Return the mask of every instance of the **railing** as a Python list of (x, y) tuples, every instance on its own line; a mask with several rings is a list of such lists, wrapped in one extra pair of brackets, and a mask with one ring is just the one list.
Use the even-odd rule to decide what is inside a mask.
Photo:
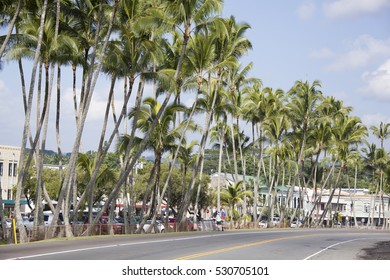
[[(118, 235), (135, 233), (137, 226), (132, 224), (128, 225), (127, 231), (124, 224), (97, 224), (93, 225), (89, 224), (76, 224), (72, 225), (69, 225), (74, 237), (104, 235)], [(205, 220), (197, 223), (180, 230), (179, 229), (176, 224), (165, 227), (164, 232), (174, 232), (197, 231), (215, 231), (222, 230), (245, 229), (260, 229), (258, 223), (252, 222), (225, 222), (218, 226), (214, 220)], [(30, 227), (26, 228), (27, 234), (27, 242), (31, 242), (53, 238), (60, 238), (66, 236), (65, 231), (66, 230), (65, 225), (56, 225), (58, 226), (46, 226)], [(14, 243), (13, 231), (12, 228), (7, 228), (7, 240), (3, 240), (3, 243)], [(277, 225), (273, 228), (290, 228), (290, 226)], [(358, 227), (361, 228), (371, 229), (372, 227), (366, 225)], [(52, 228), (54, 227), (54, 237), (49, 236)], [(343, 228), (352, 228), (355, 226), (347, 226), (343, 225)], [(17, 229), (17, 239), (19, 243), (19, 232)], [(382, 226), (375, 227), (373, 229), (382, 229)], [(386, 227), (387, 231), (390, 227)], [(334, 224), (333, 227), (337, 227)]]

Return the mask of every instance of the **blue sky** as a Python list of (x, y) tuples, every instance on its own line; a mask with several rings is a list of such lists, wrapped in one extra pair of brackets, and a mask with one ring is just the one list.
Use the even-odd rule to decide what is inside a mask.
[[(344, 105), (353, 107), (353, 114), (359, 116), (365, 125), (378, 125), (381, 121), (390, 123), (390, 26), (390, 0), (329, 0), (325, 1), (303, 0), (275, 0), (271, 1), (259, 0), (225, 0), (223, 16), (235, 15), (237, 22), (246, 21), (252, 28), (246, 33), (253, 45), (253, 49), (243, 60), (243, 64), (251, 62), (255, 64), (250, 76), (260, 78), (265, 86), (289, 90), (296, 80), (321, 81), (324, 95), (333, 96), (344, 101)], [(18, 70), (15, 64), (5, 63), (0, 74), (0, 145), (20, 145), (24, 119)], [(101, 126), (101, 113), (105, 105), (105, 99), (109, 86), (108, 80), (102, 76), (96, 89), (83, 141), (85, 150), (96, 149)], [(74, 119), (71, 103), (71, 90), (70, 71), (64, 71), (63, 101), (61, 130), (63, 151), (70, 151), (73, 143), (74, 127)], [(48, 149), (56, 149), (54, 136), (49, 136), (47, 145)], [(52, 116), (49, 128), (49, 134), (54, 135), (54, 116)], [(118, 110), (121, 86), (117, 86)], [(1, 29), (0, 34), (4, 34), (5, 30)], [(30, 77), (26, 68), (26, 77)]]
[(381, 121), (390, 123), (390, 0), (332, 0), (324, 1), (302, 0), (287, 1), (279, 0), (270, 1), (256, 0), (225, 0), (225, 13), (235, 15), (237, 21), (244, 21), (250, 24), (252, 29), (247, 33), (254, 47), (248, 56), (248, 61), (254, 61), (253, 75), (262, 79), (263, 85), (288, 90), (296, 80), (321, 81), (324, 95), (333, 96), (344, 101), (344, 105), (353, 107), (353, 114), (359, 116), (365, 125), (378, 125)]

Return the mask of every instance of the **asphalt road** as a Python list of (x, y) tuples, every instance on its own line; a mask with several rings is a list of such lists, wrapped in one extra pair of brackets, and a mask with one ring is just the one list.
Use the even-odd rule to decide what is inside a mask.
[(108, 237), (94, 237), (63, 240), (52, 240), (25, 244), (0, 246), (0, 259), (5, 260), (15, 259), (26, 260), (354, 260), (361, 259), (364, 254), (364, 249), (373, 247), (379, 241), (390, 241), (390, 232), (377, 230), (335, 229), (263, 229), (261, 230), (244, 230), (217, 232), (203, 232), (131, 235), (120, 235)]

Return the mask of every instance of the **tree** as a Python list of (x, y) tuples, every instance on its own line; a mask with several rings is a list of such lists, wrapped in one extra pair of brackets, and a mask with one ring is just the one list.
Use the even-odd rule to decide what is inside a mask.
[[(154, 186), (152, 191), (151, 216), (157, 215), (156, 210), (157, 199), (160, 191), (160, 174), (162, 157), (165, 152), (174, 148), (174, 142), (180, 137), (179, 128), (173, 129), (174, 117), (177, 111), (185, 111), (185, 107), (181, 105), (176, 105), (172, 104), (167, 106), (163, 112), (162, 115), (154, 129), (150, 137), (149, 144), (149, 148), (154, 151), (155, 165)], [(145, 99), (141, 108), (136, 125), (140, 130), (140, 131), (144, 133), (148, 131), (153, 123), (160, 109), (161, 104), (158, 103), (156, 99), (150, 97)], [(134, 117), (136, 110), (135, 107), (129, 114), (129, 118)]]
[[(21, 10), (23, 6), (23, 0), (18, 0), (18, 2), (12, 1), (7, 0), (2, 3), (0, 7), (0, 15), (1, 15), (5, 16), (2, 21), (8, 22), (9, 27), (8, 30), (6, 37), (4, 39), (0, 48), (0, 68), (1, 66), (1, 59), (7, 46), (8, 42), (10, 38), (16, 22), (19, 16)], [(12, 20), (11, 18), (7, 19), (4, 19), (8, 16), (11, 17), (12, 15)], [(4, 24), (4, 22), (0, 22), (0, 24)]]
[(332, 147), (331, 151), (335, 158), (339, 163), (340, 166), (338, 174), (335, 180), (335, 187), (330, 190), (331, 194), (320, 219), (322, 223), (325, 216), (328, 211), (335, 192), (337, 188), (341, 191), (341, 187), (340, 180), (341, 176), (345, 174), (348, 160), (351, 156), (351, 148), (354, 148), (355, 145), (362, 142), (365, 136), (367, 136), (367, 128), (363, 125), (358, 117), (346, 115), (335, 120), (335, 125), (333, 129), (334, 141), (334, 147)]
[[(304, 153), (309, 129), (318, 117), (318, 102), (323, 99), (322, 92), (318, 89), (321, 85), (320, 81), (315, 80), (311, 84), (307, 81), (297, 81), (290, 90), (289, 93), (291, 100), (287, 106), (290, 113), (292, 126), (295, 134), (300, 135), (296, 138), (298, 141), (299, 149), (297, 157), (297, 165), (301, 167), (298, 173), (299, 182), (303, 190), (306, 190), (306, 183), (304, 177), (304, 165), (305, 155)], [(302, 209), (303, 198), (301, 196), (301, 207)]]
[(251, 197), (252, 193), (249, 191), (245, 191), (242, 187), (242, 185), (243, 181), (237, 181), (239, 182), (230, 183), (229, 181), (229, 185), (221, 192), (221, 202), (228, 206), (230, 211), (230, 217), (232, 221), (236, 222), (239, 218), (240, 216), (235, 215), (236, 207), (237, 206), (241, 203), (242, 203), (244, 198), (247, 197)]
[[(385, 208), (383, 186), (383, 177), (385, 169), (388, 159), (386, 159), (386, 155), (384, 151), (384, 141), (390, 137), (390, 123), (388, 123), (384, 124), (382, 121), (379, 126), (379, 127), (374, 126), (370, 126), (370, 129), (373, 133), (380, 141), (381, 147), (381, 151), (380, 149), (381, 154), (378, 159), (379, 167), (380, 178), (379, 185), (379, 191), (381, 199), (382, 204), (383, 220), (385, 221), (385, 212), (384, 214)], [(385, 228), (385, 222), (383, 224), (383, 228)]]

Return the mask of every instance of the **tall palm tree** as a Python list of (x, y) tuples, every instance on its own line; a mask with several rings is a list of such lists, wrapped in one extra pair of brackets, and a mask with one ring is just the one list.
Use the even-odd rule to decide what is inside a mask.
[(184, 58), (189, 40), (190, 40), (191, 34), (195, 29), (204, 24), (216, 13), (220, 12), (222, 9), (222, 2), (217, 0), (167, 0), (165, 6), (166, 4), (165, 10), (166, 14), (170, 17), (169, 22), (180, 29), (182, 28), (183, 36), (182, 47), (175, 74), (174, 79), (176, 82), (179, 78)]
[(335, 186), (331, 192), (325, 210), (322, 214), (320, 219), (322, 222), (326, 214), (333, 198), (336, 188), (338, 188), (340, 193), (341, 188), (340, 179), (341, 177), (346, 171), (347, 164), (348, 160), (351, 156), (351, 151), (355, 146), (357, 144), (362, 142), (367, 135), (367, 128), (363, 125), (358, 117), (345, 115), (346, 116), (335, 119), (335, 125), (333, 129), (334, 141), (334, 147), (332, 147), (331, 151), (335, 158), (339, 163), (340, 166), (338, 174), (335, 180)]
[[(181, 105), (170, 105), (165, 108), (162, 115), (152, 133), (149, 142), (149, 147), (153, 150), (155, 159), (154, 161), (155, 167), (155, 180), (152, 193), (151, 214), (153, 217), (157, 215), (156, 209), (157, 201), (160, 189), (160, 178), (161, 162), (164, 152), (172, 149), (176, 140), (180, 135), (177, 129), (173, 129), (174, 116), (178, 110), (185, 111), (185, 107)], [(139, 113), (138, 119), (136, 125), (140, 130), (141, 132), (146, 133), (152, 125), (160, 109), (161, 104), (154, 98), (148, 97), (144, 101)], [(129, 118), (133, 117), (137, 110), (135, 107), (129, 114)]]
[[(212, 29), (208, 29), (208, 32), (217, 32), (218, 36), (215, 42), (215, 49), (216, 53), (215, 57), (214, 66), (216, 77), (209, 77), (207, 86), (205, 89), (207, 96), (207, 102), (208, 106), (206, 112), (206, 119), (200, 143), (200, 147), (195, 165), (195, 171), (190, 183), (183, 202), (178, 214), (178, 219), (184, 226), (185, 220), (184, 214), (187, 210), (190, 202), (191, 193), (194, 187), (196, 175), (200, 171), (200, 179), (202, 174), (202, 170), (201, 166), (203, 161), (205, 146), (208, 140), (209, 132), (212, 123), (215, 107), (221, 91), (222, 77), (227, 78), (228, 69), (238, 66), (238, 58), (240, 57), (248, 51), (247, 44), (244, 46), (239, 42), (250, 42), (241, 32), (238, 36), (233, 36), (233, 30), (229, 31), (229, 24), (232, 25), (233, 20), (222, 20), (226, 31), (221, 32), (221, 28)], [(211, 1), (204, 1), (209, 5)]]
[[(19, 163), (25, 162), (24, 159), (26, 148), (27, 140), (30, 129), (30, 121), (32, 106), (32, 100), (34, 92), (35, 84), (36, 73), (41, 53), (41, 47), (42, 45), (45, 19), (48, 5), (48, 1), (46, 0), (43, 3), (40, 15), (40, 26), (34, 59), (31, 75), (31, 79), (28, 97), (28, 101), (26, 109), (24, 126), (22, 139), (22, 143)], [(29, 158), (25, 164), (25, 166), (21, 165), (19, 168), (19, 175), (18, 179), (15, 203), (15, 214), (20, 235), (20, 242), (24, 244), (27, 240), (27, 234), (22, 222), (22, 218), (20, 208), (20, 200), (24, 181), (27, 174), (28, 168), (31, 162), (32, 157), (32, 153), (30, 153)], [(36, 140), (32, 147), (32, 151), (34, 151), (36, 147)]]
[[(304, 173), (305, 147), (307, 140), (309, 129), (315, 120), (319, 117), (318, 104), (323, 99), (322, 92), (317, 88), (321, 87), (321, 83), (316, 80), (311, 83), (307, 81), (297, 81), (290, 90), (289, 93), (291, 99), (288, 106), (291, 117), (292, 126), (295, 134), (300, 135), (298, 138), (299, 151), (297, 157), (297, 163), (300, 168), (298, 174), (299, 182), (302, 188), (305, 189), (306, 185)], [(301, 209), (303, 206), (303, 197), (301, 197)], [(302, 195), (305, 191), (301, 191)]]
[[(383, 219), (385, 221), (384, 214), (384, 204), (385, 206), (384, 200), (383, 185), (384, 165), (387, 161), (384, 156), (384, 141), (390, 137), (390, 123), (388, 123), (384, 124), (382, 121), (379, 126), (379, 127), (374, 126), (370, 126), (370, 129), (375, 136), (380, 140), (380, 145), (382, 152), (382, 154), (379, 161), (381, 163), (379, 166), (380, 179), (379, 184), (379, 191), (382, 203)], [(384, 221), (383, 226), (384, 227), (385, 227), (385, 223)]]
[[(52, 224), (57, 223), (62, 204), (67, 193), (71, 187), (71, 182), (75, 177), (77, 161), (81, 140), (92, 98), (99, 74), (102, 68), (102, 66), (112, 31), (115, 17), (119, 3), (119, 1), (115, 1), (110, 5), (103, 5), (103, 0), (96, 6), (97, 8), (99, 17), (96, 23), (96, 33), (99, 36), (95, 36), (93, 48), (91, 55), (90, 64), (94, 66), (96, 62), (96, 67), (90, 68), (86, 80), (85, 87), (85, 91), (82, 90), (82, 95), (80, 99), (79, 117), (77, 125), (77, 130), (68, 166), (66, 175), (63, 182), (63, 186), (60, 193), (56, 210), (53, 219)], [(69, 228), (66, 228), (66, 236), (72, 236), (73, 234)], [(49, 235), (54, 235), (54, 228), (50, 230)], [(108, 28), (103, 28), (105, 22), (107, 27)], [(100, 220), (100, 216), (95, 218)], [(104, 11), (103, 7), (108, 10)], [(108, 14), (108, 17), (103, 16)]]
[(381, 122), (378, 127), (373, 125), (369, 127), (371, 128), (370, 129), (375, 136), (380, 140), (381, 148), (382, 150), (384, 147), (384, 141), (390, 137), (390, 123), (386, 123)]

